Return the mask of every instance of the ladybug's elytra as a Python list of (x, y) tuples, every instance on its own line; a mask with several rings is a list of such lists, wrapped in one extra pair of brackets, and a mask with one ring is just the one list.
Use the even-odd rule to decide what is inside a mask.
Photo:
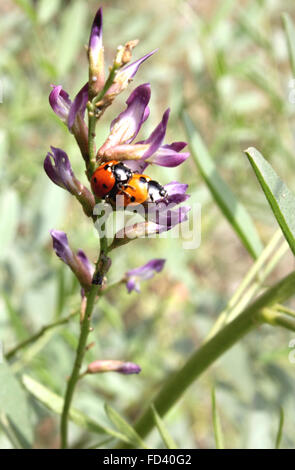
[(132, 178), (128, 182), (127, 184), (122, 185), (121, 191), (120, 189), (117, 194), (124, 196), (124, 207), (131, 205), (141, 204), (147, 202), (155, 202), (159, 200), (163, 199), (167, 197), (167, 191), (156, 181), (152, 180), (149, 176), (141, 174), (133, 174)]
[(131, 169), (127, 167), (124, 163), (113, 160), (109, 162), (105, 162), (96, 169), (91, 178), (91, 184), (94, 194), (101, 199), (112, 195), (112, 191), (116, 192), (119, 187), (125, 184), (129, 181), (133, 174)]

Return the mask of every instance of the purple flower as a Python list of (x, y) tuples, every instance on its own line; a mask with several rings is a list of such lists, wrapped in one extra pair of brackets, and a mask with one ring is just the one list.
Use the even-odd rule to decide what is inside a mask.
[(44, 169), (49, 178), (57, 185), (67, 190), (72, 194), (75, 195), (82, 205), (87, 216), (92, 216), (95, 203), (94, 197), (90, 191), (76, 178), (72, 170), (68, 156), (62, 149), (51, 147), (52, 152), (48, 152), (44, 162)]
[(111, 126), (111, 130), (108, 138), (98, 151), (98, 157), (107, 160), (113, 159), (124, 160), (132, 170), (142, 173), (149, 164), (155, 164), (167, 167), (174, 167), (184, 162), (189, 156), (189, 152), (180, 153), (182, 149), (186, 146), (186, 142), (175, 142), (168, 145), (163, 143), (166, 131), (170, 111), (168, 108), (163, 115), (162, 120), (147, 139), (134, 144), (133, 141), (138, 133), (142, 125), (149, 115), (149, 109), (147, 105), (150, 98), (150, 89), (149, 84), (138, 86), (131, 94), (127, 101), (127, 109), (120, 114), (113, 122)]
[(140, 281), (151, 279), (158, 272), (162, 271), (166, 260), (164, 259), (153, 259), (144, 265), (138, 268), (128, 271), (125, 276), (127, 281), (126, 286), (129, 293), (133, 290), (140, 292)]
[(62, 149), (51, 146), (52, 152), (48, 152), (46, 157), (44, 161), (44, 169), (49, 178), (57, 185), (67, 190), (72, 194), (75, 194), (81, 190), (81, 184), (76, 178), (72, 170), (71, 165), (69, 159), (67, 155)]
[(77, 254), (74, 254), (69, 245), (67, 236), (64, 232), (55, 230), (51, 230), (50, 232), (53, 242), (53, 247), (55, 251), (57, 256), (66, 264), (67, 264), (74, 273), (78, 279), (81, 285), (85, 290), (89, 290), (92, 284), (92, 277), (94, 272), (94, 268), (83, 251), (79, 250)]
[(75, 98), (73, 104), (68, 94), (61, 86), (56, 86), (52, 85), (53, 89), (49, 96), (49, 102), (54, 112), (69, 128), (74, 135), (79, 146), (82, 154), (86, 160), (88, 157), (88, 130), (83, 118), (84, 116), (88, 95), (87, 90), (88, 85), (83, 87)]
[(88, 53), (89, 65), (89, 97), (91, 98), (95, 96), (102, 90), (104, 83), (104, 52), (102, 40), (102, 7), (97, 12), (92, 25), (89, 41)]
[(69, 112), (71, 105), (72, 104), (68, 94), (59, 84), (59, 86), (51, 85), (53, 89), (50, 94), (49, 97), (49, 102), (52, 108), (55, 113), (63, 122), (67, 123)]
[(83, 120), (84, 115), (88, 98), (88, 83), (83, 86), (76, 96), (73, 102), (71, 100), (67, 92), (60, 86), (51, 85), (53, 89), (49, 96), (49, 102), (52, 108), (55, 113), (61, 120), (67, 124), (71, 131), (74, 125), (76, 118), (79, 112), (82, 120)]
[(89, 41), (89, 51), (92, 57), (95, 64), (99, 61), (99, 55), (103, 46), (102, 43), (102, 25), (103, 21), (102, 16), (102, 8), (99, 8), (94, 19), (91, 30)]
[(68, 121), (68, 126), (70, 130), (73, 128), (77, 115), (79, 115), (79, 113), (83, 120), (84, 118), (85, 111), (86, 109), (86, 105), (88, 101), (88, 83), (86, 83), (81, 89), (76, 96), (72, 104), (71, 105), (69, 112)]
[(94, 374), (96, 373), (111, 372), (111, 371), (121, 373), (127, 375), (133, 374), (137, 374), (142, 370), (137, 364), (130, 362), (126, 362), (115, 360), (98, 360), (89, 364), (87, 369), (87, 373)]

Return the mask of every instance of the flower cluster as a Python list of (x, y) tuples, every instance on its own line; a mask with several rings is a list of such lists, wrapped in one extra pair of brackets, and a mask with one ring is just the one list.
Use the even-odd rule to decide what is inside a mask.
[[(54, 112), (64, 123), (75, 138), (85, 162), (87, 176), (89, 181), (96, 168), (104, 162), (115, 161), (124, 162), (134, 174), (142, 174), (150, 166), (175, 167), (183, 163), (189, 156), (189, 152), (182, 152), (187, 143), (179, 141), (168, 144), (164, 143), (170, 110), (165, 111), (160, 122), (146, 139), (136, 141), (136, 137), (150, 114), (149, 103), (151, 95), (150, 83), (144, 83), (133, 90), (126, 102), (126, 108), (111, 122), (109, 136), (97, 151), (95, 144), (95, 127), (97, 122), (119, 93), (123, 92), (134, 77), (141, 64), (157, 51), (153, 50), (136, 61), (130, 63), (133, 49), (139, 41), (130, 41), (119, 47), (106, 79), (105, 75), (104, 52), (102, 37), (102, 9), (99, 9), (93, 21), (88, 47), (89, 79), (72, 101), (61, 85), (53, 85), (49, 97), (49, 102)], [(126, 226), (116, 234), (112, 243), (108, 246), (102, 236), (99, 256), (95, 266), (89, 260), (82, 249), (75, 253), (69, 246), (67, 235), (63, 231), (51, 230), (54, 250), (59, 258), (70, 267), (81, 285), (83, 299), (87, 298), (93, 284), (99, 284), (103, 293), (105, 277), (110, 267), (111, 262), (107, 255), (116, 247), (122, 245), (135, 238), (166, 231), (186, 220), (189, 206), (178, 206), (188, 199), (187, 185), (173, 181), (164, 185), (166, 198), (144, 204), (143, 221), (131, 226)], [(61, 149), (52, 146), (44, 161), (44, 169), (53, 183), (66, 190), (79, 201), (86, 215), (96, 221), (99, 216), (94, 211), (95, 204), (98, 200), (95, 194), (77, 179), (72, 169), (69, 156)], [(162, 270), (165, 263), (165, 259), (154, 259), (142, 266), (131, 270), (124, 274), (120, 282), (124, 282), (128, 291), (140, 292), (140, 282), (151, 278)], [(136, 364), (119, 361), (100, 360), (89, 365), (86, 373), (106, 372), (110, 370), (125, 374), (137, 373), (141, 370)], [(88, 114), (88, 123), (85, 122), (86, 109)]]

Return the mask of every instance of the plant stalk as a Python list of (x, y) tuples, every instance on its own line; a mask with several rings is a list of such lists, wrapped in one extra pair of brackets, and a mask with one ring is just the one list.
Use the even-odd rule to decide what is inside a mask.
[[(264, 308), (284, 301), (291, 297), (295, 292), (295, 272), (292, 273), (270, 288), (231, 322), (225, 326), (213, 337), (205, 343), (195, 352), (191, 356), (181, 368), (169, 377), (160, 390), (153, 401), (153, 403), (160, 416), (164, 416), (175, 404), (182, 396), (186, 390), (211, 364), (249, 332), (266, 321), (261, 313)], [(148, 408), (136, 423), (134, 427), (138, 434), (142, 437), (146, 436), (153, 428), (155, 424), (152, 412), (149, 404)], [(120, 443), (118, 447), (123, 448), (129, 447), (124, 443)]]
[(68, 440), (68, 416), (76, 384), (78, 380), (81, 367), (82, 363), (86, 350), (87, 339), (90, 331), (90, 323), (91, 317), (93, 310), (96, 297), (101, 286), (92, 285), (91, 289), (87, 297), (87, 304), (85, 313), (81, 327), (81, 331), (78, 346), (76, 353), (76, 357), (72, 371), (71, 375), (68, 382), (67, 387), (61, 419), (61, 448), (67, 448)]

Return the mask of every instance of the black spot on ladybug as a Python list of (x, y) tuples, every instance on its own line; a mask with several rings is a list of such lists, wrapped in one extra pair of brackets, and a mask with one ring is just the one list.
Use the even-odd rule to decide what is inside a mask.
[(97, 183), (97, 179), (98, 178), (94, 177), (94, 182)]
[(146, 178), (145, 177), (141, 177), (138, 179), (142, 182), (146, 182)]
[(131, 198), (131, 202), (134, 202), (135, 201), (135, 197), (133, 195)]
[(108, 187), (104, 182), (102, 186), (106, 189), (108, 189)]
[(104, 168), (104, 170), (108, 170), (109, 169), (109, 165), (107, 164)]

